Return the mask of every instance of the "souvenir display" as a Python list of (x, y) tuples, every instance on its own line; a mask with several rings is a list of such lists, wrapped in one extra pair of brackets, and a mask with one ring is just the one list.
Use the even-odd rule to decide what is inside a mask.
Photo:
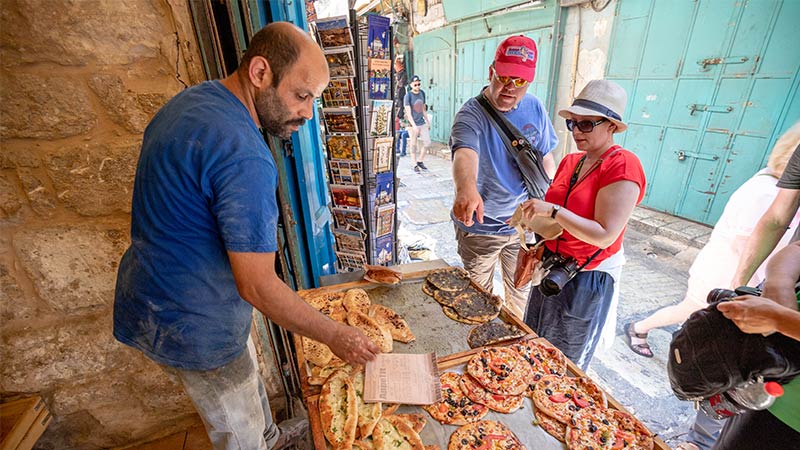
[(316, 25), (319, 42), (323, 49), (329, 49), (345, 47), (352, 47), (353, 43), (348, 16), (339, 16), (317, 20)]

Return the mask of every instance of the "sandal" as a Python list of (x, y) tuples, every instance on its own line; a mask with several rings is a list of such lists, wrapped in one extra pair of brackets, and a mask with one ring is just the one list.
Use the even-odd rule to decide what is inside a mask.
[[(651, 359), (654, 355), (649, 345), (646, 340), (648, 336), (648, 333), (636, 333), (633, 327), (633, 323), (628, 323), (624, 326), (624, 330), (628, 346), (634, 353)], [(644, 343), (634, 343), (633, 338), (644, 340)]]

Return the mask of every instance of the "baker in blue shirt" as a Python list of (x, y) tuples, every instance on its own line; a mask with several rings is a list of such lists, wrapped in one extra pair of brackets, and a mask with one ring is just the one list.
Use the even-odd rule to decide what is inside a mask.
[[(513, 279), (519, 245), (514, 229), (506, 224), (518, 205), (529, 198), (520, 170), (508, 151), (498, 131), (491, 123), (484, 110), (474, 97), (466, 102), (455, 116), (449, 144), (452, 152), (455, 198), (451, 216), (454, 220), (458, 251), (465, 268), (475, 281), (491, 292), (495, 267), (499, 258), (503, 276), (506, 306), (519, 317), (523, 317), (528, 296), (529, 286), (519, 289), (514, 287)], [(553, 126), (541, 101), (526, 91), (534, 78), (538, 50), (533, 40), (520, 35), (507, 38), (497, 47), (493, 63), (489, 67), (489, 84), (482, 91), (487, 100), (527, 138), (531, 145), (538, 148), (545, 157), (542, 162), (549, 178), (555, 173), (555, 163), (550, 152), (558, 143)]]
[(328, 67), (322, 52), (308, 35), (290, 23), (273, 23), (255, 34), (236, 72), (222, 80), (206, 82), (185, 90), (169, 101), (155, 116), (146, 129), (135, 177), (131, 217), (131, 244), (123, 256), (119, 268), (114, 301), (114, 336), (121, 342), (139, 350), (180, 380), (201, 416), (215, 449), (258, 449), (283, 448), (291, 444), (292, 432), (303, 428), (297, 422), (273, 424), (265, 389), (252, 356), (252, 342), (249, 338), (253, 306), (282, 327), (328, 345), (337, 356), (353, 364), (364, 364), (380, 350), (359, 330), (331, 320), (300, 299), (275, 273), (278, 208), (276, 201), (277, 169), (261, 131), (286, 139), (313, 115), (314, 100), (328, 84)]

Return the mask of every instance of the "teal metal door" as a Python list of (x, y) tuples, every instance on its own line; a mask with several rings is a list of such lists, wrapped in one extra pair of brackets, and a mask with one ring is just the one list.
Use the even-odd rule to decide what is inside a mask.
[(619, 3), (611, 42), (607, 78), (619, 82), (629, 93), (627, 113), (631, 126), (621, 137), (623, 145), (639, 154), (645, 168), (649, 185), (643, 204), (653, 208), (708, 224), (716, 222), (732, 192), (765, 164), (771, 146), (780, 134), (796, 120), (800, 47), (793, 43), (794, 29), (800, 21), (800, 2), (793, 0), (674, 0), (626, 0)]
[(427, 86), (426, 90), (426, 99), (429, 110), (429, 117), (431, 121), (431, 137), (433, 141), (446, 142), (449, 138), (449, 120), (455, 114), (452, 110), (452, 96), (453, 84), (448, 82), (452, 77), (454, 61), (452, 49), (442, 49), (436, 51), (424, 53), (422, 60), (421, 71), (417, 73), (423, 81), (423, 86)]

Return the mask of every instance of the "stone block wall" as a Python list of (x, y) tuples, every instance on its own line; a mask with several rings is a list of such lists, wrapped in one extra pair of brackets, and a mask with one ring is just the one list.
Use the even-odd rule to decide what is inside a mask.
[(36, 393), (44, 397), (54, 419), (36, 447), (43, 449), (92, 449), (116, 447), (148, 437), (168, 434), (197, 421), (193, 406), (177, 385), (139, 353), (116, 342), (112, 335), (112, 303), (117, 264), (128, 243), (132, 183), (143, 130), (159, 107), (185, 87), (204, 80), (187, 0), (3, 0), (0, 4), (0, 287), (0, 397)]

